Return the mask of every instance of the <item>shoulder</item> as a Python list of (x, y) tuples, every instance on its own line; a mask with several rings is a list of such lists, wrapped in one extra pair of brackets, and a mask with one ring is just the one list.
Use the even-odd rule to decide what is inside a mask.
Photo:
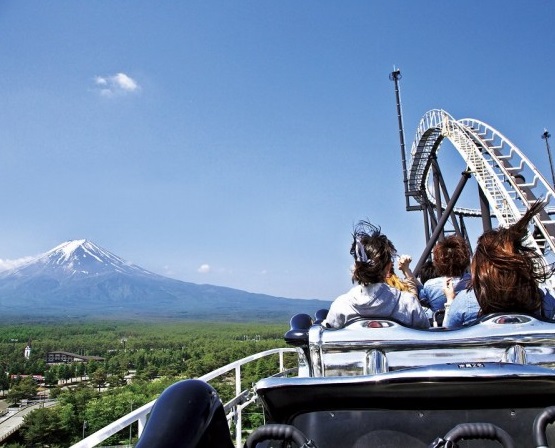
[(441, 277), (437, 277), (430, 279), (429, 280), (425, 282), (424, 287), (426, 289), (432, 289), (443, 288), (444, 282), (445, 281), (443, 276)]
[(445, 286), (445, 277), (437, 277), (429, 280), (424, 284), (421, 295), (425, 298), (433, 299), (444, 294), (443, 290)]
[(380, 297), (391, 295), (400, 296), (402, 292), (401, 290), (384, 282), (385, 283), (378, 283), (372, 284), (365, 288), (365, 292), (369, 295), (373, 296)]
[(417, 296), (411, 292), (407, 291), (399, 291), (399, 297), (401, 301), (412, 303), (414, 302), (416, 303), (420, 303)]
[(354, 298), (352, 292), (354, 288), (346, 293), (339, 296), (334, 300), (330, 306), (327, 316), (321, 324), (325, 327), (340, 328), (344, 325), (346, 320), (346, 316), (352, 312)]
[(351, 300), (356, 296), (358, 295), (357, 291), (362, 287), (358, 286), (354, 287), (345, 293), (340, 295), (332, 302), (332, 307), (333, 305), (334, 304), (338, 304), (346, 302)]
[(475, 293), (473, 289), (463, 289), (457, 293), (453, 302), (454, 304), (456, 301), (463, 302), (476, 302), (477, 304), (477, 299)]

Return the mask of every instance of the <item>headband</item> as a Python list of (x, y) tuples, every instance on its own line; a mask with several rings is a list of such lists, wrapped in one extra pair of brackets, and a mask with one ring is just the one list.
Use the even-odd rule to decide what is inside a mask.
[(359, 260), (360, 261), (365, 263), (369, 260), (368, 259), (364, 246), (360, 240), (361, 239), (355, 238), (355, 261)]

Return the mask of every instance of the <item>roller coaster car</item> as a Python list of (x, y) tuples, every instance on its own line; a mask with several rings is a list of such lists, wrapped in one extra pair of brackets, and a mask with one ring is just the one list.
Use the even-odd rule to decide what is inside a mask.
[[(540, 447), (555, 446), (555, 381), (555, 324), (521, 314), (499, 314), (487, 316), (475, 325), (457, 330), (438, 329), (422, 330), (410, 329), (388, 319), (356, 319), (341, 329), (326, 329), (306, 314), (293, 316), (284, 340), (297, 347), (300, 376), (264, 378), (254, 387), (265, 412), (267, 424), (253, 431), (245, 443), (245, 448), (264, 447), (328, 448), (397, 447)], [(202, 423), (191, 429), (202, 437), (213, 437), (216, 427), (223, 440), (215, 444), (166, 445), (179, 447), (232, 446), (227, 429), (207, 417), (222, 414), (209, 385), (194, 383), (210, 399), (198, 409), (204, 409)], [(137, 447), (155, 446), (150, 444), (142, 445), (150, 425), (150, 420)], [(156, 418), (156, 408), (166, 392), (163, 393), (152, 412), (151, 420)], [(179, 401), (186, 404), (189, 397), (186, 393)], [(192, 387), (194, 380), (182, 382)]]

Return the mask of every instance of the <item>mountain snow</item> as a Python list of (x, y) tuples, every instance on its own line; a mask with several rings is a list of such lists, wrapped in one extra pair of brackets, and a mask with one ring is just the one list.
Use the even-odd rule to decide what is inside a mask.
[(80, 239), (65, 242), (48, 251), (29, 260), (16, 268), (0, 273), (0, 278), (27, 276), (41, 274), (49, 274), (52, 278), (74, 276), (94, 276), (106, 273), (115, 272), (132, 275), (152, 276), (158, 275), (150, 272), (128, 262), (88, 240)]

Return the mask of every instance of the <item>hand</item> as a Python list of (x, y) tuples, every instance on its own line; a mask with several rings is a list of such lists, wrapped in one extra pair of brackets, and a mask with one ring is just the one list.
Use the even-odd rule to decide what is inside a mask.
[(450, 276), (445, 279), (445, 285), (443, 289), (447, 299), (447, 303), (451, 303), (454, 299), (456, 294), (454, 289), (453, 280)]
[(402, 271), (403, 272), (407, 270), (412, 260), (411, 256), (409, 255), (402, 255), (399, 257), (398, 264), (398, 269)]

